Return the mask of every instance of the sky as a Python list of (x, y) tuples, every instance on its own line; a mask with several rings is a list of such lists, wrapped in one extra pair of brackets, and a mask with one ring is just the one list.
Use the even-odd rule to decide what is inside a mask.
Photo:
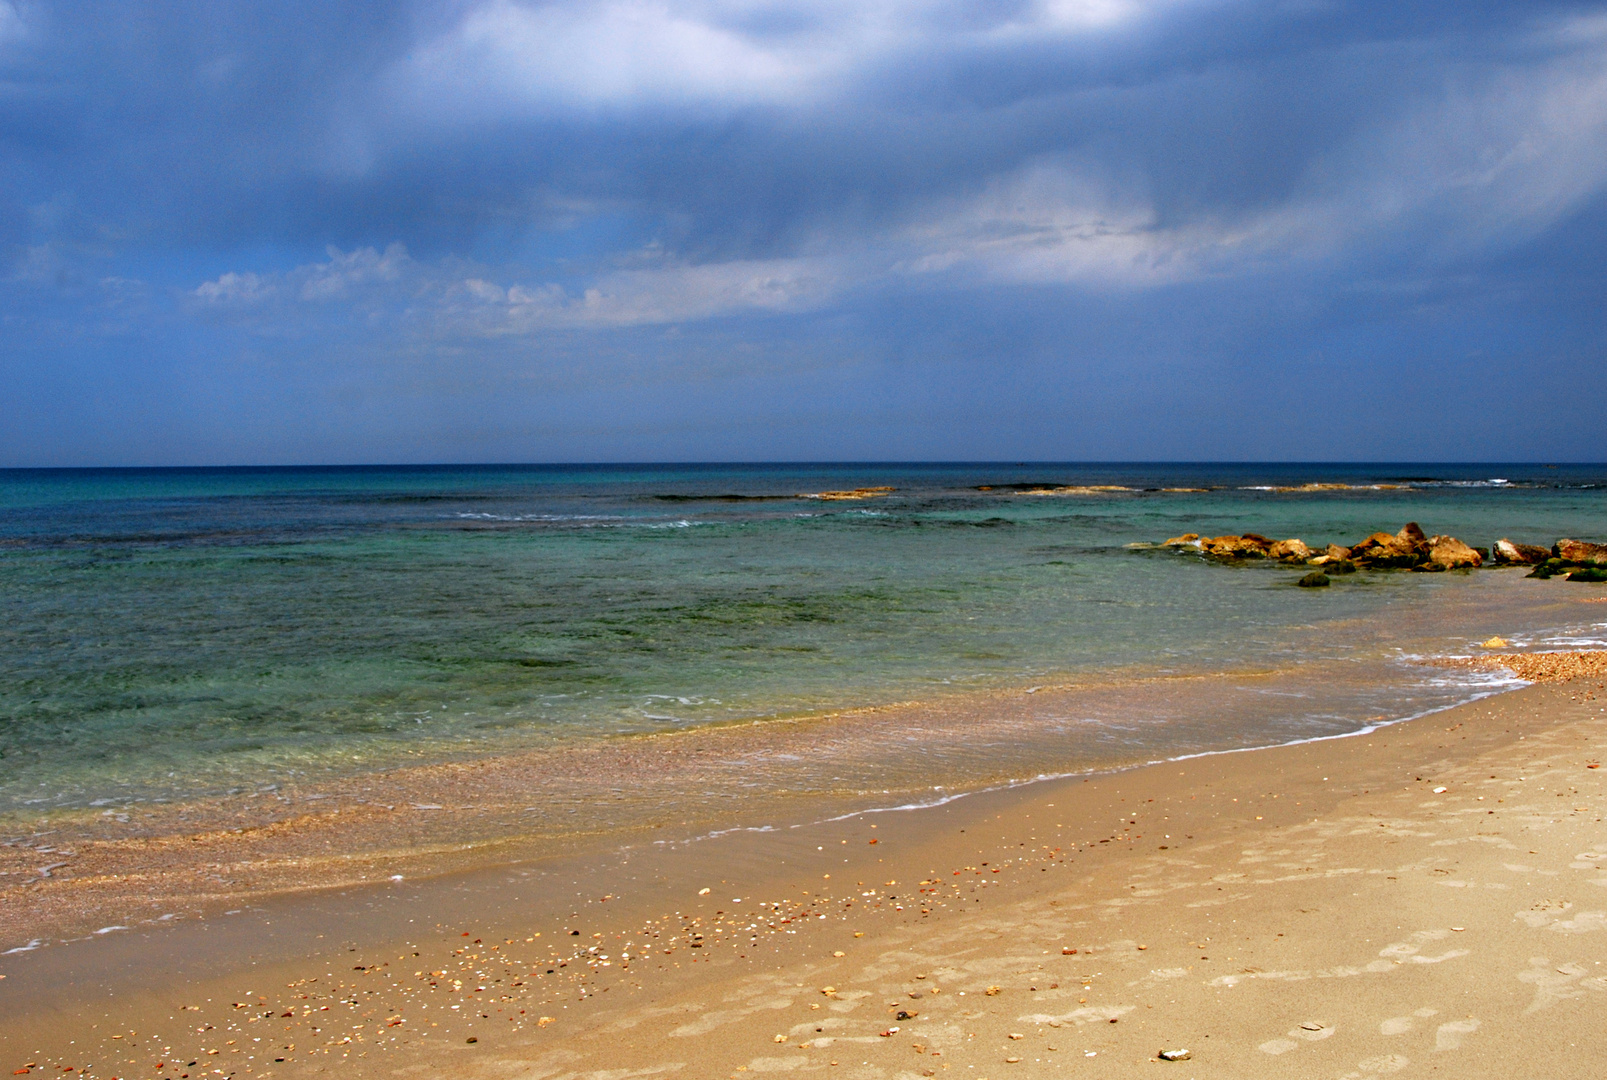
[(751, 460), (1135, 460), (1602, 461), (1607, 456), (1607, 3), (1290, 0), (483, 0), (91, 3), (0, 0), (0, 466)]

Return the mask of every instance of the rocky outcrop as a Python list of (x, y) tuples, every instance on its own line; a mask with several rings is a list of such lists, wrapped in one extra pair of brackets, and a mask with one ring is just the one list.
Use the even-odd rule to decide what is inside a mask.
[(1268, 539), (1257, 534), (1246, 534), (1241, 536), (1227, 535), (1200, 539), (1201, 548), (1205, 553), (1220, 558), (1265, 558), (1272, 543)]
[(1549, 555), (1548, 550), (1540, 546), (1516, 543), (1503, 537), (1495, 543), (1492, 552), (1494, 565), (1536, 565), (1545, 561)]
[(1267, 557), (1293, 563), (1306, 563), (1314, 556), (1312, 550), (1299, 538), (1276, 541), (1267, 548)]
[(1380, 532), (1373, 534), (1351, 548), (1350, 560), (1360, 566), (1379, 568), (1412, 568), (1428, 560), (1430, 547), (1428, 538), (1415, 522), (1410, 522), (1394, 535)]
[(1166, 540), (1162, 546), (1172, 548), (1192, 548), (1209, 557), (1222, 560), (1270, 559), (1293, 565), (1320, 567), (1321, 575), (1344, 575), (1360, 569), (1407, 569), (1423, 572), (1478, 569), (1492, 560), (1495, 565), (1534, 565), (1531, 577), (1544, 578), (1572, 572), (1569, 580), (1595, 581), (1598, 573), (1607, 573), (1607, 545), (1561, 538), (1550, 550), (1502, 539), (1488, 552), (1448, 535), (1428, 536), (1416, 522), (1408, 522), (1396, 533), (1376, 532), (1349, 547), (1330, 543), (1320, 551), (1298, 538), (1277, 540), (1255, 533), (1209, 537), (1190, 532)]
[(1548, 557), (1538, 564), (1528, 577), (1546, 579), (1561, 574), (1567, 574), (1567, 580), (1593, 583), (1607, 580), (1607, 545), (1569, 539), (1560, 539), (1554, 544)]
[(1478, 551), (1454, 537), (1437, 535), (1429, 539), (1429, 552), (1426, 565), (1442, 570), (1463, 569), (1475, 569), (1481, 566), (1484, 560)]
[(1552, 547), (1551, 556), (1571, 565), (1607, 567), (1607, 545), (1569, 539), (1559, 539)]

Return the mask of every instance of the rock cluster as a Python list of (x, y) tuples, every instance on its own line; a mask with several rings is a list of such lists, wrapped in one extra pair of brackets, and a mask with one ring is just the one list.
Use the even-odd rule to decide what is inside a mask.
[(1299, 538), (1277, 540), (1255, 533), (1209, 537), (1190, 532), (1164, 541), (1162, 547), (1192, 548), (1209, 557), (1226, 561), (1264, 559), (1323, 568), (1299, 580), (1301, 586), (1318, 587), (1329, 584), (1329, 575), (1351, 574), (1357, 569), (1406, 569), (1423, 572), (1481, 568), (1487, 560), (1496, 566), (1527, 565), (1536, 567), (1529, 576), (1543, 579), (1565, 573), (1570, 581), (1607, 582), (1607, 545), (1561, 538), (1550, 549), (1499, 539), (1488, 554), (1448, 535), (1427, 535), (1416, 522), (1409, 522), (1396, 534), (1377, 532), (1349, 547), (1330, 543), (1320, 552)]
[(1549, 553), (1542, 552), (1543, 558), (1524, 560), (1536, 564), (1534, 570), (1527, 576), (1544, 579), (1566, 573), (1566, 580), (1602, 583), (1607, 583), (1607, 545), (1569, 539), (1560, 539), (1552, 547)]
[(1300, 539), (1273, 540), (1255, 533), (1209, 537), (1191, 533), (1169, 539), (1162, 545), (1169, 547), (1196, 547), (1205, 555), (1219, 559), (1267, 558), (1291, 564), (1301, 564), (1324, 567), (1329, 573), (1348, 573), (1358, 567), (1410, 569), (1424, 571), (1479, 568), (1485, 562), (1485, 554), (1452, 536), (1427, 536), (1416, 522), (1407, 523), (1397, 534), (1377, 532), (1349, 547), (1329, 543), (1320, 553)]

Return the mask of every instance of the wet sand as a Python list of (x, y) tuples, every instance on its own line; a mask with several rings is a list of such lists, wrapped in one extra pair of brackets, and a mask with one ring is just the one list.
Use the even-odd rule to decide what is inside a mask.
[[(91, 941), (0, 958), (0, 1066), (103, 1077), (434, 1075), (609, 1078), (803, 1073), (862, 1078), (1129, 1075), (1142, 1069), (1188, 1076), (1597, 1076), (1607, 1047), (1607, 783), (1607, 683), (1589, 676), (1529, 688), (1353, 738), (1223, 755), (976, 795), (938, 807), (593, 856), (562, 856), (529, 866), (269, 901), (232, 915), (112, 933)], [(1186, 1061), (1159, 1061), (1159, 1050), (1188, 1050)]]
[(1320, 699), (1342, 680), (1387, 679), (1395, 672), (1350, 664), (1183, 676), (1105, 678), (1072, 685), (1032, 687), (756, 723), (729, 724), (660, 734), (598, 738), (555, 748), (433, 764), (166, 804), (145, 803), (14, 818), (0, 838), (0, 947), (88, 935), (109, 925), (137, 926), (210, 914), (300, 892), (533, 863), (751, 825), (790, 825), (869, 807), (934, 802), (958, 790), (979, 790), (1048, 774), (1115, 770), (1163, 757), (1361, 726), (1366, 715), (1327, 726), (1287, 726), (1288, 701)]

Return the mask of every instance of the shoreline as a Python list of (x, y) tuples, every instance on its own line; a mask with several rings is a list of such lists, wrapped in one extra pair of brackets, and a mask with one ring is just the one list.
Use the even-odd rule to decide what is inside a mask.
[[(586, 744), (391, 769), (309, 785), (163, 804), (55, 811), (43, 843), (0, 848), (0, 875), (23, 881), (0, 891), (0, 951), (34, 948), (47, 938), (82, 939), (110, 925), (152, 924), (208, 915), (226, 907), (401, 879), (451, 875), (653, 844), (657, 829), (698, 827), (675, 845), (742, 830), (804, 827), (907, 807), (926, 808), (961, 798), (1066, 778), (1106, 775), (1156, 764), (1370, 733), (1378, 727), (1376, 716), (1353, 728), (1243, 746), (1210, 745), (1178, 755), (1146, 757), (1133, 745), (1104, 750), (1090, 743), (1071, 769), (1010, 771), (1065, 754), (1035, 746), (1023, 730), (1091, 699), (1132, 709), (1162, 700), (1171, 708), (1197, 711), (1221, 695), (1264, 682), (1312, 676), (1295, 667), (1094, 678), (839, 710), (762, 722), (735, 722), (674, 731), (598, 738)], [(792, 784), (677, 822), (667, 820), (690, 809), (673, 801), (695, 779), (710, 787), (730, 789), (754, 761), (834, 752), (833, 762), (873, 755), (877, 743), (919, 740), (951, 750), (977, 740), (987, 746), (994, 778), (973, 772), (957, 785), (880, 786), (879, 764), (844, 784)], [(672, 784), (637, 793), (646, 811), (608, 819), (599, 804), (621, 777), (666, 775), (675, 770)], [(520, 823), (518, 805), (544, 798), (587, 814), (588, 828), (555, 831)], [(1459, 688), (1463, 704), (1502, 691), (1506, 684)], [(809, 813), (822, 799), (850, 805), (842, 813), (820, 820)], [(1020, 744), (1014, 759), (988, 743), (1003, 736)], [(875, 804), (896, 790), (912, 800), (906, 803)], [(928, 801), (919, 792), (961, 788)], [(1429, 706), (1425, 716), (1454, 704)], [(530, 779), (544, 773), (546, 788)]]
[[(503, 868), (445, 881), (269, 903), (229, 920), (113, 935), (90, 946), (0, 958), (3, 1060), (127, 1076), (113, 1055), (156, 1032), (181, 1064), (270, 1029), (295, 1050), (223, 1059), (242, 1075), (309, 1075), (336, 1062), (373, 1076), (429, 1062), (474, 1076), (619, 1067), (703, 1076), (818, 1068), (871, 1079), (966, 1065), (1037, 1075), (1070, 1052), (1138, 1063), (1172, 1042), (1194, 1054), (1193, 1076), (1243, 1075), (1251, 1062), (1295, 1052), (1301, 1075), (1340, 1049), (1358, 1076), (1426, 1067), (1467, 1043), (1461, 1075), (1495, 1075), (1522, 1054), (1553, 1055), (1551, 1075), (1574, 1075), (1605, 1047), (1598, 1026), (1563, 1027), (1576, 1046), (1537, 1047), (1526, 1009), (1582, 1019), (1603, 1000), (1603, 904), (1607, 853), (1601, 761), (1607, 750), (1607, 683), (1578, 679), (1526, 688), (1352, 737), (980, 792), (939, 807), (561, 862), (523, 879)], [(360, 1032), (311, 1029), (328, 1009), (364, 1019)], [(1565, 808), (1534, 786), (1566, 770)], [(1500, 958), (1500, 975), (1473, 977), (1470, 956)], [(481, 1016), (446, 1018), (478, 994), (490, 993)], [(1565, 950), (1541, 969), (1528, 962), (1549, 943)], [(1353, 887), (1380, 893), (1377, 901), (1351, 903)], [(570, 928), (600, 952), (568, 946)], [(1367, 1031), (1352, 1013), (1379, 1011)], [(900, 1002), (901, 1022), (877, 1002)], [(1307, 903), (1326, 920), (1303, 921)]]

